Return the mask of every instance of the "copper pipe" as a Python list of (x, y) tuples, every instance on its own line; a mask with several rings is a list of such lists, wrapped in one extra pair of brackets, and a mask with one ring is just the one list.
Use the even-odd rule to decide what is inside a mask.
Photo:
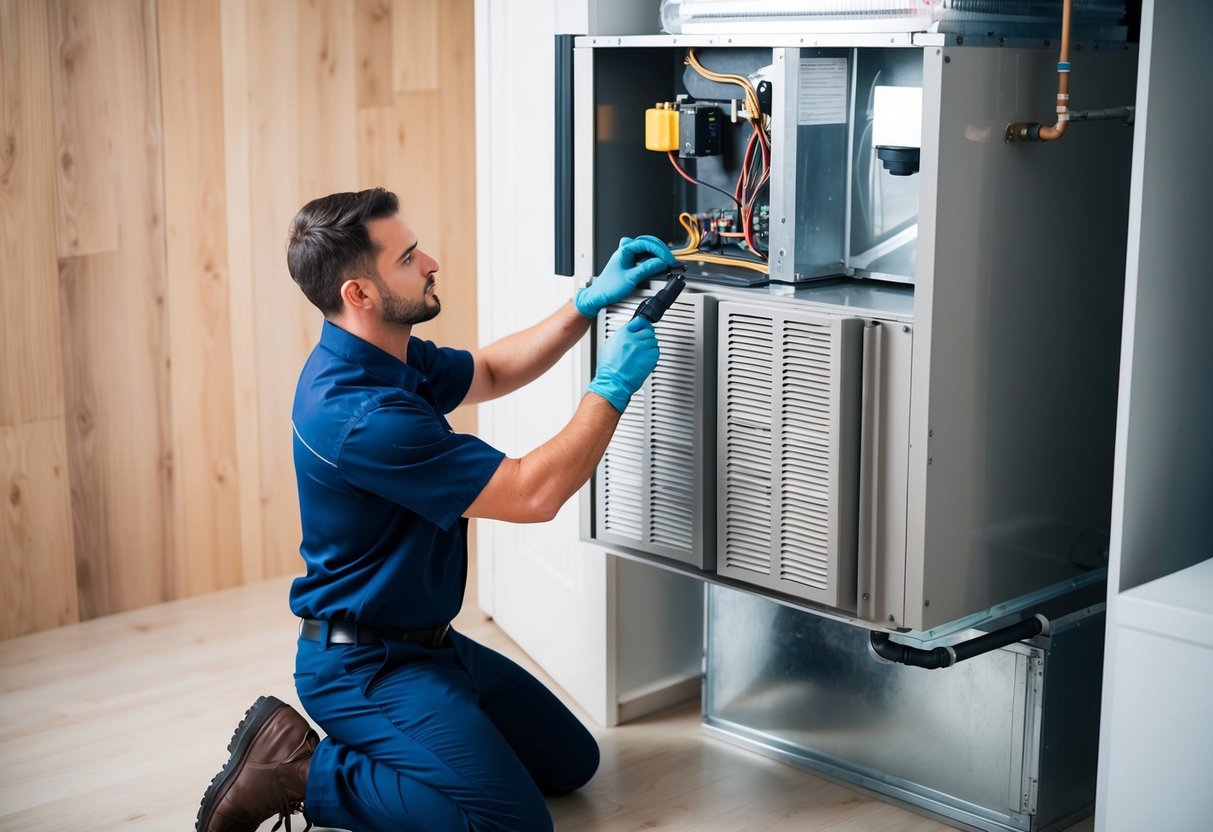
[(1072, 0), (1063, 0), (1061, 43), (1058, 65), (1058, 90), (1056, 100), (1057, 122), (1052, 126), (1046, 126), (1038, 122), (1009, 124), (1003, 136), (1007, 142), (1020, 141), (1053, 141), (1061, 138), (1066, 132), (1070, 119), (1069, 106), (1070, 44), (1072, 5)]

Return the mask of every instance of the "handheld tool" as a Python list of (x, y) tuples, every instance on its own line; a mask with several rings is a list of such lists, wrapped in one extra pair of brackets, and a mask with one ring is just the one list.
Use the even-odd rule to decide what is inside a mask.
[(646, 319), (655, 324), (660, 321), (665, 313), (677, 298), (686, 284), (684, 277), (685, 267), (677, 266), (670, 270), (670, 276), (665, 286), (658, 291), (656, 295), (646, 298), (637, 306), (633, 319), (638, 316)]

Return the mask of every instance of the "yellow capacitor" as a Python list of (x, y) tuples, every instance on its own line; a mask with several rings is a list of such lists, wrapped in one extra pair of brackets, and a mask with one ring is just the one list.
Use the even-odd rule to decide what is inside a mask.
[(645, 116), (645, 145), (647, 150), (663, 152), (678, 150), (680, 138), (679, 131), (679, 112), (666, 103), (659, 103), (656, 107), (647, 109)]

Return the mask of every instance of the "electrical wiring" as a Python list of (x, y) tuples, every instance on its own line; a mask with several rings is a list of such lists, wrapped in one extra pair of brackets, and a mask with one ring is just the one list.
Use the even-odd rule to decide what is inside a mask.
[(689, 255), (697, 253), (702, 237), (701, 231), (699, 227), (698, 221), (694, 216), (687, 212), (682, 212), (679, 216), (679, 222), (688, 233), (688, 241), (687, 245), (672, 252), (677, 257), (681, 255)]
[(677, 161), (672, 151), (667, 151), (667, 156), (674, 167), (682, 177), (693, 184), (711, 189), (720, 193), (735, 203), (739, 209), (743, 209), (743, 204), (739, 198), (718, 187), (702, 181), (688, 174)]
[(746, 107), (748, 111), (747, 118), (752, 121), (757, 121), (762, 119), (761, 107), (755, 90), (749, 79), (744, 76), (726, 73), (718, 73), (707, 69), (698, 59), (695, 48), (690, 48), (688, 52), (686, 62), (701, 75), (709, 80), (741, 86), (745, 92)]
[[(742, 237), (753, 254), (765, 260), (767, 255), (759, 248), (753, 226), (753, 216), (759, 194), (769, 180), (770, 172), (770, 140), (758, 97), (753, 85), (747, 77), (729, 73), (720, 73), (708, 69), (699, 61), (696, 49), (690, 48), (685, 62), (698, 73), (709, 80), (741, 87), (744, 93), (746, 117), (751, 124), (753, 131), (744, 151), (740, 174), (734, 190), (733, 200), (738, 206)], [(755, 161), (759, 162), (757, 174), (750, 173)]]
[(743, 268), (759, 272), (763, 274), (769, 274), (769, 267), (767, 263), (732, 257), (702, 253), (681, 255), (675, 252), (676, 258), (681, 261), (709, 263)]
[[(679, 214), (679, 221), (688, 234), (688, 244), (672, 252), (679, 261), (706, 263), (744, 268), (769, 275), (769, 268), (766, 263), (702, 252), (698, 248), (703, 238), (698, 219), (686, 211)], [(726, 232), (721, 236), (740, 236), (740, 234), (733, 234)]]

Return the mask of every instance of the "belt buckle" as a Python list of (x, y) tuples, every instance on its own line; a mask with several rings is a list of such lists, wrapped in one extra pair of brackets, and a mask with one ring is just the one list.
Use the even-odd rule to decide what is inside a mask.
[(432, 648), (437, 648), (441, 646), (450, 630), (450, 624), (449, 622), (435, 629), (430, 646)]

